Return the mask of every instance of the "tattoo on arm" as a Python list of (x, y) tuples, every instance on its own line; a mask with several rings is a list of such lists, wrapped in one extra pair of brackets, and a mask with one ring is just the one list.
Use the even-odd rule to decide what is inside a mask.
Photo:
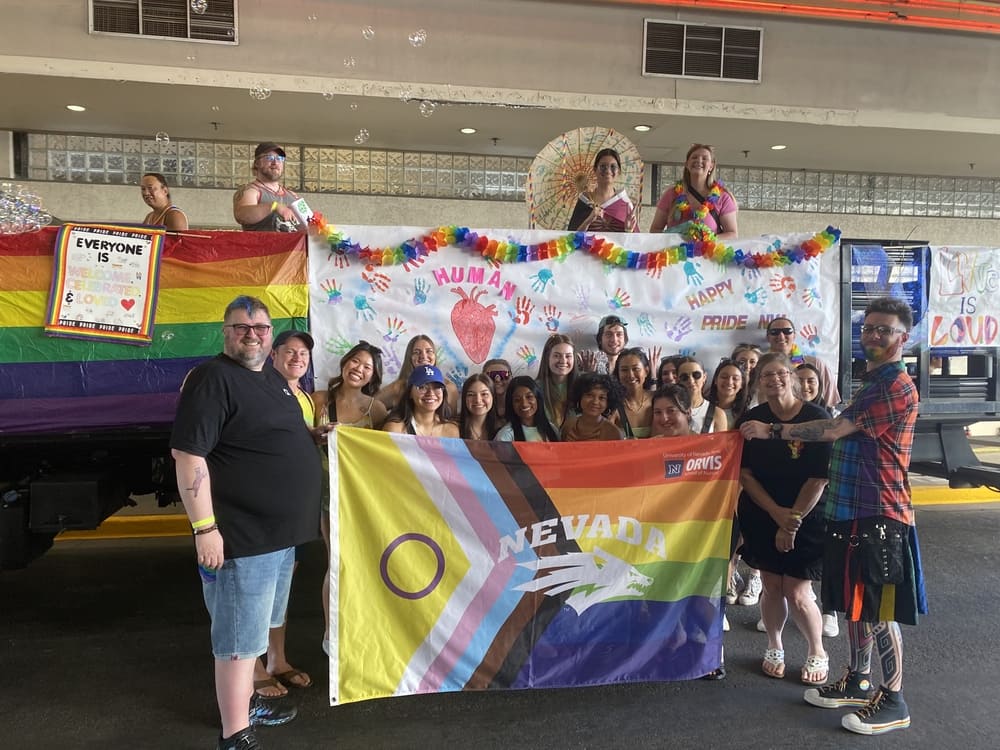
[(841, 418), (830, 418), (832, 419), (816, 420), (798, 424), (794, 424), (789, 427), (788, 433), (791, 438), (807, 441), (822, 441), (826, 432), (834, 430), (834, 428)]
[(195, 474), (192, 485), (186, 489), (191, 492), (194, 498), (198, 498), (199, 489), (207, 474), (204, 468), (200, 466), (195, 468)]

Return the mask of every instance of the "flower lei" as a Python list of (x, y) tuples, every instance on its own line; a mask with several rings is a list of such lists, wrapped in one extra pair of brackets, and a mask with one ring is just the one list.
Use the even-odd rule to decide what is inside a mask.
[(400, 265), (427, 256), (441, 248), (455, 246), (474, 253), (495, 264), (532, 262), (543, 260), (562, 260), (572, 252), (583, 251), (599, 259), (607, 265), (644, 270), (658, 270), (694, 259), (707, 259), (719, 264), (749, 269), (763, 269), (785, 266), (816, 258), (840, 240), (841, 231), (831, 226), (796, 245), (784, 247), (778, 239), (764, 252), (745, 252), (717, 240), (715, 235), (705, 224), (697, 223), (690, 226), (685, 242), (650, 252), (631, 251), (594, 233), (572, 232), (542, 243), (526, 244), (481, 235), (468, 228), (451, 225), (439, 227), (390, 247), (363, 247), (326, 222), (321, 213), (316, 212), (309, 220), (310, 228), (329, 242), (331, 254), (353, 256), (363, 263), (378, 266)]
[(702, 223), (712, 210), (716, 209), (724, 188), (721, 182), (716, 181), (711, 188), (705, 200), (697, 209), (693, 210), (683, 181), (678, 181), (674, 187), (673, 216), (676, 225), (690, 221)]

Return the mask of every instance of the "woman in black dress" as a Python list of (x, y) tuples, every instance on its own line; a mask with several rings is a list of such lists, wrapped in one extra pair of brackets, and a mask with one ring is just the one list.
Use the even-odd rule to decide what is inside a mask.
[[(813, 685), (825, 683), (830, 663), (822, 642), (820, 612), (810, 583), (821, 578), (824, 528), (821, 504), (826, 481), (830, 447), (827, 443), (782, 440), (778, 439), (749, 441), (744, 444), (741, 475), (743, 489), (739, 502), (739, 520), (744, 540), (742, 555), (748, 565), (761, 570), (763, 585), (761, 613), (769, 640), (761, 668), (769, 677), (782, 678), (785, 670), (782, 634), (789, 613), (807, 641), (809, 651), (801, 673), (803, 683)], [(750, 410), (740, 421), (757, 420), (769, 423), (796, 423), (828, 418), (826, 410), (800, 399), (799, 381), (789, 357), (779, 353), (767, 353), (758, 362), (760, 405)]]

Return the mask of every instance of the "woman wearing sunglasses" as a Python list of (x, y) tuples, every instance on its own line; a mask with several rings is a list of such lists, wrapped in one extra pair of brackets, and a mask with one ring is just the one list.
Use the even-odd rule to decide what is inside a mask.
[(505, 395), (512, 376), (512, 369), (510, 364), (506, 359), (489, 359), (483, 364), (482, 374), (488, 377), (492, 383), (494, 398), (493, 412), (498, 427), (503, 425), (506, 421), (505, 412)]
[(607, 148), (599, 151), (595, 158), (593, 167), (596, 178), (595, 187), (580, 194), (568, 225), (568, 231), (638, 232), (638, 208), (634, 206), (626, 191), (617, 189), (615, 183), (622, 170), (620, 155), (613, 149)]
[(728, 429), (724, 412), (717, 408), (706, 399), (704, 394), (707, 383), (705, 370), (699, 362), (693, 357), (686, 357), (680, 361), (677, 371), (678, 383), (687, 389), (691, 397), (691, 409), (694, 432), (701, 433), (720, 432)]

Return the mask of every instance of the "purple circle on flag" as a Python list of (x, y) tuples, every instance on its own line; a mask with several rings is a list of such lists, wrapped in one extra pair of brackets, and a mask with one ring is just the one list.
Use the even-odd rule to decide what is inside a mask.
[[(380, 574), (387, 588), (401, 598), (413, 600), (423, 598), (434, 590), (443, 578), (445, 563), (443, 552), (438, 544), (431, 538), (423, 534), (412, 532), (398, 537), (389, 544), (382, 554), (380, 561)], [(416, 541), (421, 542), (431, 549), (435, 556), (437, 564), (435, 575), (427, 586), (415, 592), (406, 591), (394, 583), (389, 577), (388, 568), (389, 559), (394, 551), (406, 541)]]

